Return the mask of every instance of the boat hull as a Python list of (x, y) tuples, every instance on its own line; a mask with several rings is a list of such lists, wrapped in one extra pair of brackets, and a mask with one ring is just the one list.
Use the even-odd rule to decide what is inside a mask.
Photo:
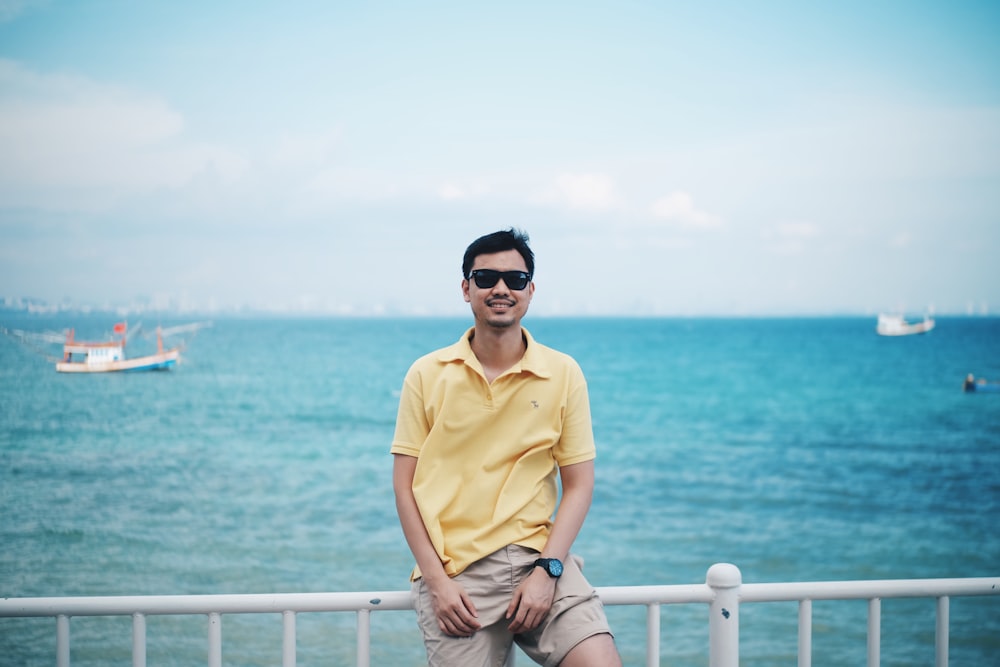
[(176, 365), (179, 359), (179, 349), (146, 356), (114, 361), (89, 363), (83, 362), (57, 362), (56, 367), (57, 372), (70, 373), (93, 373), (167, 370)]
[(932, 318), (925, 318), (922, 322), (912, 323), (907, 322), (901, 317), (888, 316), (882, 315), (879, 319), (876, 329), (877, 333), (882, 336), (903, 336), (924, 334), (929, 332), (934, 329), (935, 323)]

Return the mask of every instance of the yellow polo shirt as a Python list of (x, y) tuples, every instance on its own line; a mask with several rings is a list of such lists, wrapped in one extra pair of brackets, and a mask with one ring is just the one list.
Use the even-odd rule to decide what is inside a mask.
[(418, 458), (412, 487), (415, 499), (432, 542), (449, 576), (454, 576), (474, 562), (511, 543), (541, 550), (546, 543), (557, 501), (557, 467), (591, 460), (596, 456), (586, 381), (574, 358), (535, 342), (526, 329), (521, 329), (528, 346), (521, 361), (489, 384), (470, 344), (471, 329), (456, 343), (414, 361), (404, 380), (391, 452)]

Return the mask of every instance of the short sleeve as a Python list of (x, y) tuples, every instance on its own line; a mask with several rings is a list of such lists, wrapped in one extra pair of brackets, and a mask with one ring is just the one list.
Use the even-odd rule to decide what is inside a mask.
[(567, 372), (567, 391), (566, 406), (560, 438), (553, 451), (554, 458), (559, 466), (564, 466), (591, 460), (597, 456), (593, 435), (588, 388), (582, 371), (575, 361), (570, 361), (571, 368)]
[(405, 377), (401, 391), (394, 435), (390, 451), (393, 454), (402, 454), (417, 457), (430, 430), (425, 411), (419, 372), (414, 364), (410, 369)]

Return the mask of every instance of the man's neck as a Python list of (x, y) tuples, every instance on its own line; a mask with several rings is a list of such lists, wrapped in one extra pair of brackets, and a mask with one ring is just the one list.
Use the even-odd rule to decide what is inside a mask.
[(513, 326), (503, 329), (488, 327), (476, 326), (471, 343), (472, 350), (482, 366), (489, 382), (519, 362), (523, 356), (526, 348), (526, 342), (520, 326)]

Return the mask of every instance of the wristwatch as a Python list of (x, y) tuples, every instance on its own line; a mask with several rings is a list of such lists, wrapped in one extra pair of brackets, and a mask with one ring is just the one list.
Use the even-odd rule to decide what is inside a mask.
[(563, 572), (563, 565), (560, 560), (553, 558), (539, 558), (534, 563), (534, 567), (542, 567), (551, 578), (559, 578)]

